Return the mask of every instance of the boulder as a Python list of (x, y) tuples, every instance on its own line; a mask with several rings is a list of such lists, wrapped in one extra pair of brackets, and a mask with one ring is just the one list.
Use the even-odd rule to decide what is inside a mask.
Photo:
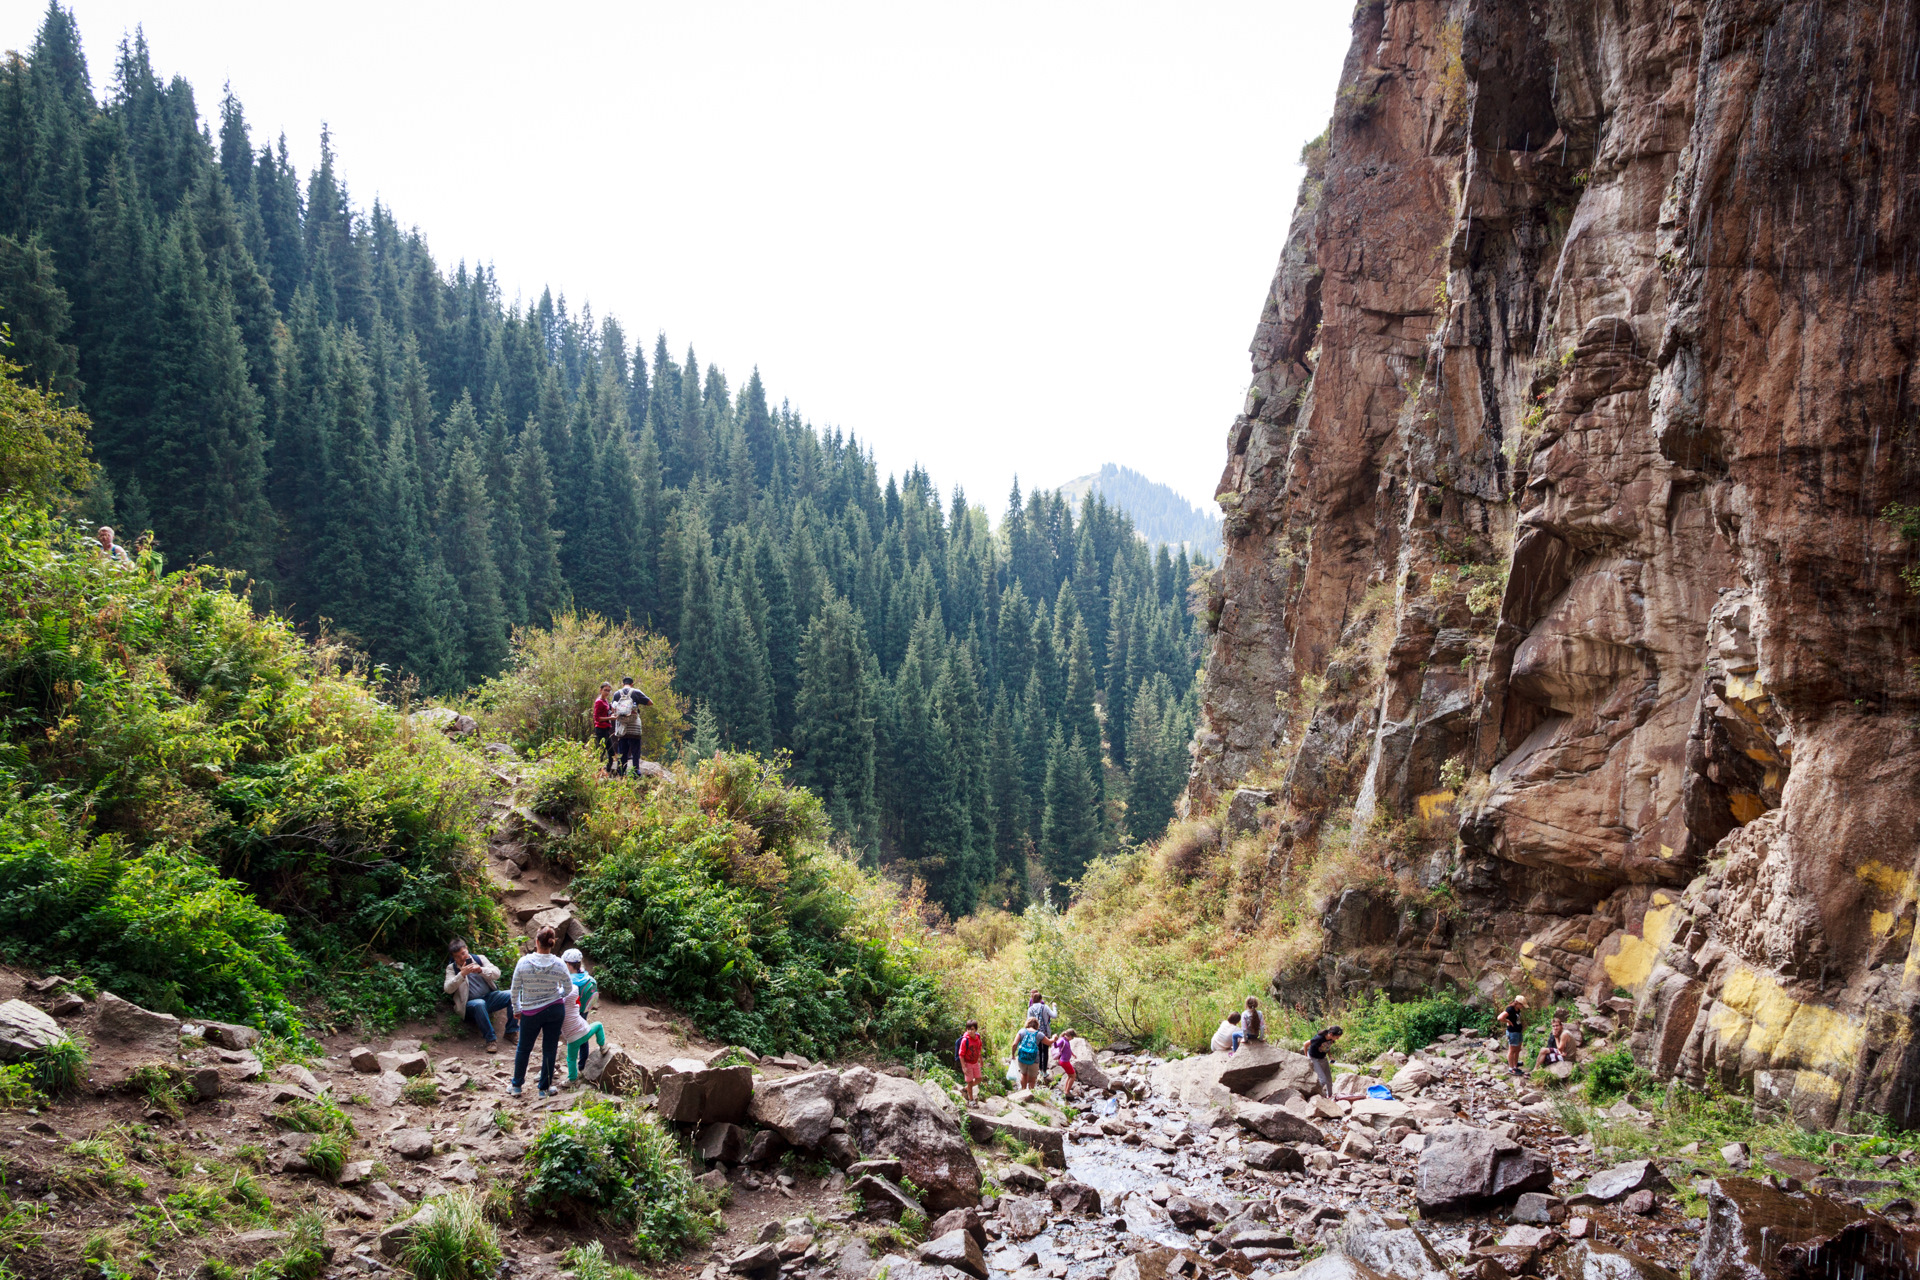
[(933, 1266), (951, 1266), (980, 1280), (987, 1280), (988, 1269), (981, 1244), (964, 1228), (955, 1228), (929, 1240), (919, 1247), (918, 1254), (921, 1261)]
[(1542, 1225), (1554, 1225), (1566, 1218), (1566, 1209), (1563, 1203), (1551, 1195), (1539, 1192), (1528, 1192), (1518, 1197), (1511, 1212), (1511, 1217), (1514, 1222)]
[(913, 1080), (854, 1067), (841, 1073), (836, 1105), (845, 1116), (851, 1139), (862, 1154), (899, 1158), (906, 1177), (922, 1189), (927, 1209), (936, 1214), (980, 1203), (980, 1175), (978, 1165), (962, 1134), (959, 1120), (936, 1106)]
[(1065, 1169), (1064, 1132), (1058, 1128), (1039, 1125), (1016, 1113), (1000, 1116), (989, 1115), (972, 1110), (966, 1117), (967, 1132), (976, 1143), (987, 1144), (1004, 1134), (1042, 1152), (1044, 1163), (1055, 1168)]
[(1116, 1264), (1111, 1274), (1111, 1280), (1167, 1280), (1170, 1276), (1187, 1273), (1190, 1269), (1187, 1264), (1192, 1261), (1191, 1255), (1175, 1250), (1157, 1247), (1151, 1247), (1129, 1255)]
[(1075, 1037), (1073, 1043), (1075, 1067), (1079, 1086), (1094, 1093), (1104, 1092), (1113, 1088), (1113, 1079), (1098, 1061), (1090, 1043), (1081, 1037)]
[(777, 1271), (781, 1262), (776, 1245), (770, 1242), (762, 1242), (736, 1255), (728, 1261), (728, 1271), (736, 1275), (755, 1275)]
[(956, 1229), (967, 1231), (984, 1250), (988, 1241), (983, 1218), (979, 1209), (975, 1208), (955, 1209), (942, 1215), (927, 1226), (927, 1234), (931, 1239)]
[(1172, 1224), (1180, 1230), (1189, 1232), (1207, 1227), (1212, 1220), (1211, 1208), (1205, 1202), (1181, 1195), (1175, 1195), (1168, 1198), (1165, 1208)]
[(1395, 1100), (1367, 1098), (1353, 1103), (1348, 1115), (1353, 1120), (1364, 1123), (1377, 1130), (1383, 1130), (1393, 1123), (1409, 1116), (1411, 1110), (1408, 1104)]
[(381, 1070), (380, 1055), (369, 1046), (356, 1046), (348, 1052), (349, 1062), (355, 1071), (370, 1074), (378, 1074)]
[(848, 1184), (848, 1193), (861, 1199), (863, 1215), (897, 1221), (906, 1213), (911, 1212), (925, 1217), (925, 1206), (891, 1180), (874, 1174), (866, 1174)]
[(788, 1144), (777, 1131), (766, 1129), (754, 1133), (741, 1162), (752, 1165), (764, 1165), (780, 1157), (788, 1148)]
[[(1920, 1234), (1877, 1215), (1814, 1192), (1787, 1192), (1752, 1179), (1729, 1177), (1715, 1180), (1707, 1188), (1708, 1219), (1690, 1274), (1697, 1280), (1798, 1280), (1813, 1276), (1845, 1276), (1852, 1280), (1874, 1280), (1913, 1273), (1887, 1267), (1915, 1255), (1914, 1245), (1900, 1240), (1901, 1234), (1920, 1238)], [(1882, 1235), (1877, 1253), (1872, 1239)], [(1818, 1264), (1818, 1270), (1806, 1269), (1810, 1261)]]
[(1432, 1083), (1435, 1077), (1430, 1069), (1423, 1063), (1416, 1059), (1399, 1068), (1389, 1081), (1389, 1087), (1397, 1094), (1403, 1091), (1423, 1087)]
[(1581, 1240), (1553, 1258), (1552, 1275), (1559, 1280), (1680, 1280), (1676, 1273), (1657, 1263), (1633, 1253), (1593, 1241)]
[(838, 1074), (831, 1071), (816, 1071), (777, 1079), (762, 1078), (755, 1081), (748, 1113), (753, 1121), (777, 1132), (788, 1144), (805, 1149), (815, 1149), (826, 1136), (834, 1118), (840, 1083)]
[(1273, 1172), (1303, 1173), (1305, 1169), (1304, 1159), (1296, 1149), (1290, 1146), (1258, 1141), (1246, 1143), (1242, 1149), (1242, 1155), (1250, 1168)]
[(396, 1154), (407, 1160), (423, 1160), (433, 1156), (434, 1144), (432, 1134), (425, 1130), (409, 1128), (400, 1130), (388, 1136), (387, 1145)]
[[(1343, 1252), (1330, 1251), (1289, 1273), (1289, 1280), (1389, 1280), (1386, 1276)], [(1117, 1270), (1114, 1280), (1120, 1280)]]
[(181, 1023), (172, 1015), (149, 1011), (106, 991), (99, 997), (91, 1039), (92, 1078), (96, 1087), (115, 1088), (125, 1084), (139, 1067), (157, 1063), (172, 1064), (179, 1056)]
[(236, 1051), (250, 1049), (261, 1040), (261, 1033), (254, 1028), (243, 1025), (219, 1022), (206, 1022), (203, 1027), (202, 1035), (207, 1042), (222, 1048)]
[(749, 1140), (746, 1132), (737, 1125), (726, 1121), (701, 1126), (697, 1132), (696, 1150), (703, 1159), (731, 1164), (737, 1164), (742, 1162)]
[(577, 944), (590, 935), (590, 928), (568, 907), (554, 906), (536, 913), (526, 922), (529, 936), (537, 935), (540, 930), (547, 927), (555, 928), (559, 941), (556, 950)]
[(1347, 1131), (1336, 1149), (1340, 1153), (1359, 1159), (1373, 1159), (1376, 1150), (1375, 1143), (1368, 1130), (1356, 1127)]
[(1582, 1205), (1611, 1203), (1637, 1191), (1672, 1190), (1672, 1185), (1652, 1160), (1638, 1159), (1618, 1164), (1591, 1177), (1582, 1193), (1570, 1198), (1570, 1203)]
[(881, 1177), (897, 1183), (904, 1177), (904, 1165), (898, 1159), (882, 1159), (857, 1160), (845, 1168), (846, 1175), (850, 1180), (869, 1175)]
[(1072, 1215), (1096, 1217), (1102, 1213), (1102, 1197), (1097, 1189), (1069, 1175), (1056, 1180), (1046, 1188), (1049, 1198), (1059, 1211)]
[(367, 1085), (367, 1092), (371, 1101), (376, 1105), (385, 1108), (390, 1108), (399, 1105), (407, 1079), (393, 1072), (382, 1072)]
[(0, 1061), (11, 1062), (42, 1051), (68, 1037), (50, 1015), (36, 1007), (16, 999), (0, 1003)]
[(1024, 1197), (1006, 1196), (1000, 1202), (998, 1212), (1008, 1234), (1016, 1239), (1029, 1239), (1046, 1229), (1050, 1214), (1048, 1201)]
[(610, 1040), (603, 1046), (596, 1043), (590, 1050), (586, 1061), (581, 1068), (581, 1078), (605, 1092), (618, 1095), (638, 1095), (652, 1092), (654, 1087), (653, 1074), (615, 1042)]
[(1047, 1186), (1047, 1180), (1040, 1174), (1028, 1166), (1016, 1163), (1007, 1166), (999, 1171), (996, 1176), (1001, 1185), (1005, 1188), (1016, 1191), (1044, 1192)]
[(208, 1101), (218, 1097), (221, 1090), (221, 1077), (219, 1067), (205, 1066), (190, 1070), (186, 1082), (192, 1091), (196, 1101)]
[(1547, 1158), (1483, 1129), (1457, 1124), (1437, 1127), (1419, 1156), (1416, 1174), (1416, 1199), (1423, 1213), (1460, 1213), (1528, 1192), (1545, 1190), (1551, 1185), (1552, 1167)]
[(1324, 1135), (1318, 1126), (1311, 1121), (1281, 1107), (1242, 1101), (1234, 1107), (1234, 1117), (1241, 1125), (1271, 1142), (1282, 1143), (1305, 1142), (1319, 1144), (1325, 1141)]
[(736, 1122), (744, 1118), (753, 1093), (752, 1070), (745, 1066), (714, 1068), (700, 1066), (693, 1070), (679, 1071), (658, 1076), (658, 1113), (662, 1118), (681, 1123), (696, 1124), (720, 1121)]
[(1423, 1233), (1412, 1226), (1392, 1227), (1378, 1215), (1361, 1210), (1348, 1215), (1338, 1237), (1338, 1249), (1354, 1260), (1371, 1269), (1399, 1280), (1450, 1280), (1447, 1266)]

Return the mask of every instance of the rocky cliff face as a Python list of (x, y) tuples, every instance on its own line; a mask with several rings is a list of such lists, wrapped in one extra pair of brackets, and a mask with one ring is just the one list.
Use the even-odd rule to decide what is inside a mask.
[(1360, 5), (1330, 134), (1314, 147), (1283, 257), (1253, 342), (1254, 379), (1220, 487), (1229, 547), (1210, 585), (1216, 622), (1188, 803), (1208, 808), (1237, 786), (1260, 785), (1271, 842), (1308, 850), (1349, 821), (1402, 891), (1353, 888), (1327, 904), (1317, 983), (1495, 987), (1517, 979), (1551, 995), (1634, 993), (1641, 1060), (1661, 1073), (1750, 1087), (1812, 1121), (1869, 1109), (1920, 1122), (1920, 951), (1912, 948), (1920, 851), (1920, 573), (1891, 505), (1920, 503), (1920, 4), (1913, 0), (1368, 0)]

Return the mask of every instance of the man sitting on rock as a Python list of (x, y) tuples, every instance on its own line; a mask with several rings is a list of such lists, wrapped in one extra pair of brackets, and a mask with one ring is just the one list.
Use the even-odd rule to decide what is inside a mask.
[(486, 1053), (497, 1053), (497, 1044), (491, 1014), (504, 1009), (510, 1013), (505, 1028), (510, 1043), (517, 1039), (517, 1020), (511, 1015), (511, 993), (497, 988), (500, 970), (483, 956), (471, 953), (465, 941), (457, 938), (449, 943), (450, 960), (445, 971), (443, 988), (451, 998), (456, 1016), (474, 1022), (483, 1033)]
[(1557, 1008), (1552, 1016), (1550, 1033), (1547, 1042), (1538, 1056), (1536, 1068), (1545, 1068), (1560, 1062), (1572, 1062), (1578, 1047), (1579, 1037), (1568, 1024), (1569, 1018), (1566, 1008)]

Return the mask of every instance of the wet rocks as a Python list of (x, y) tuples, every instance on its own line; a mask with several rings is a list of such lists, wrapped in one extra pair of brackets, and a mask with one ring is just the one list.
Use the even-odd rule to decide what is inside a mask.
[(1400, 1280), (1449, 1280), (1448, 1268), (1424, 1234), (1416, 1228), (1407, 1225), (1391, 1226), (1382, 1216), (1362, 1211), (1348, 1215), (1338, 1237), (1338, 1248), (1357, 1263)]
[(1552, 1274), (1559, 1280), (1680, 1280), (1673, 1271), (1642, 1256), (1593, 1241), (1581, 1240), (1555, 1258)]
[(940, 1216), (928, 1225), (927, 1232), (929, 1238), (941, 1236), (952, 1230), (963, 1230), (970, 1234), (983, 1249), (986, 1245), (987, 1237), (984, 1221), (979, 1210), (975, 1208), (953, 1210)]
[(1241, 1155), (1250, 1168), (1273, 1172), (1300, 1173), (1305, 1171), (1305, 1162), (1299, 1151), (1290, 1146), (1264, 1142), (1249, 1142), (1243, 1145)]
[(1098, 1217), (1102, 1211), (1102, 1197), (1097, 1189), (1068, 1175), (1048, 1185), (1047, 1192), (1049, 1198), (1060, 1212), (1078, 1216)]
[(1316, 1144), (1324, 1142), (1324, 1136), (1318, 1126), (1311, 1121), (1281, 1107), (1242, 1101), (1234, 1109), (1235, 1119), (1243, 1126), (1271, 1142), (1280, 1143), (1306, 1142)]
[(956, 1228), (929, 1240), (919, 1248), (918, 1255), (921, 1261), (933, 1266), (952, 1266), (980, 1280), (986, 1280), (988, 1272), (985, 1256), (980, 1243), (966, 1229)]
[(1640, 1159), (1620, 1163), (1589, 1178), (1585, 1191), (1570, 1198), (1570, 1203), (1582, 1205), (1608, 1204), (1639, 1191), (1672, 1190), (1672, 1184), (1651, 1160)]
[[(1812, 1252), (1827, 1254), (1850, 1225), (1869, 1222), (1877, 1216), (1813, 1192), (1786, 1192), (1749, 1178), (1728, 1177), (1716, 1180), (1707, 1188), (1708, 1220), (1691, 1272), (1695, 1280), (1793, 1280)], [(1853, 1274), (1838, 1269), (1820, 1274)], [(1855, 1236), (1872, 1234), (1870, 1227)]]
[(998, 1211), (1001, 1221), (1009, 1235), (1016, 1239), (1028, 1239), (1038, 1234), (1046, 1228), (1049, 1216), (1049, 1201), (1032, 1198), (1008, 1196), (1001, 1200)]
[(1416, 1173), (1416, 1199), (1423, 1213), (1455, 1213), (1469, 1211), (1529, 1191), (1544, 1191), (1552, 1184), (1552, 1166), (1546, 1157), (1483, 1129), (1457, 1124), (1437, 1127), (1419, 1157)]

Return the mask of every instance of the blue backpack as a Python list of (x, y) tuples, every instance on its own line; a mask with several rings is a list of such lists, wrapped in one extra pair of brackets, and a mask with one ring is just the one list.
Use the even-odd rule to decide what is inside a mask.
[(1027, 1027), (1020, 1034), (1017, 1047), (1018, 1060), (1024, 1064), (1038, 1063), (1040, 1049), (1040, 1037), (1037, 1031)]

